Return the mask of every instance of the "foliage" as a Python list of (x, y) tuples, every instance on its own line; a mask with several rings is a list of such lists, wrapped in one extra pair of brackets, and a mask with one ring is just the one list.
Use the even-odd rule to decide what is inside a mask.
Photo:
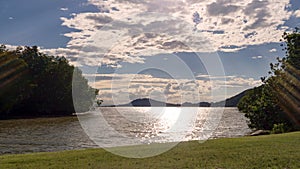
[(262, 85), (260, 86), (255, 88), (247, 92), (247, 93), (240, 101), (238, 105), (239, 110), (245, 113), (245, 117), (249, 118), (249, 122), (248, 124), (250, 128), (267, 130), (271, 130), (275, 124), (283, 123), (287, 123), (288, 126), (292, 126), (292, 124), (289, 120), (289, 119), (277, 103), (276, 99), (271, 91), (268, 87), (267, 85)]
[(274, 124), (273, 128), (272, 129), (271, 133), (274, 134), (284, 133), (288, 131), (288, 129), (284, 123), (280, 123), (278, 124)]
[(19, 47), (15, 50), (10, 51), (6, 50), (5, 46), (1, 46), (0, 50), (0, 54), (1, 90), (0, 97), (1, 101), (0, 108), (0, 117), (4, 118), (12, 116), (36, 116), (69, 115), (75, 112), (72, 95), (72, 87), (80, 97), (74, 99), (79, 109), (76, 108), (76, 111), (87, 111), (92, 106), (98, 90), (92, 88), (88, 85), (88, 81), (82, 76), (82, 72), (77, 68), (69, 64), (66, 58), (50, 56), (39, 52), (37, 46), (24, 48)]
[(6, 50), (5, 46), (1, 46), (0, 51), (0, 108), (1, 116), (3, 116), (16, 105), (18, 104), (29, 96), (28, 90), (30, 90), (29, 82), (29, 77), (28, 66), (26, 62), (18, 57), (14, 52)]
[(271, 69), (269, 75), (271, 76), (262, 78), (263, 84), (262, 86), (253, 89), (244, 96), (240, 101), (238, 105), (239, 110), (245, 114), (245, 116), (249, 118), (249, 127), (257, 129), (262, 129), (271, 130), (275, 124), (285, 124), (286, 130), (294, 130), (299, 129), (300, 119), (300, 81), (300, 34), (296, 28), (296, 31), (291, 33), (284, 33), (283, 38), (286, 43), (285, 51), (286, 49), (286, 57), (281, 59), (277, 58), (278, 62), (274, 64), (270, 64)]
[(282, 109), (296, 125), (300, 124), (300, 83), (300, 33), (297, 28), (296, 31), (290, 34), (286, 33), (282, 36), (286, 42), (286, 46), (285, 48), (287, 57), (286, 57), (278, 61), (279, 65), (271, 65), (272, 72), (276, 78), (265, 82), (272, 87), (275, 96), (276, 96), (279, 105)]

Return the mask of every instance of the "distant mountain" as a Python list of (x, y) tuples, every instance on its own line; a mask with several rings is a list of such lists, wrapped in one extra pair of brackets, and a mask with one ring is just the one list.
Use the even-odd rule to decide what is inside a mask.
[(239, 101), (246, 93), (246, 92), (250, 90), (251, 89), (248, 89), (238, 94), (223, 101), (212, 103), (206, 102), (192, 103), (186, 102), (182, 104), (177, 104), (167, 103), (151, 99), (147, 98), (138, 99), (134, 100), (127, 104), (120, 105), (104, 106), (107, 107), (150, 107), (225, 107), (236, 107)]
[(144, 99), (138, 99), (134, 100), (127, 104), (121, 105), (117, 105), (117, 107), (132, 107), (130, 106), (139, 107), (178, 107), (182, 105), (178, 104), (174, 104), (162, 102), (147, 98), (142, 98)]
[(193, 103), (186, 102), (184, 103), (180, 106), (185, 107), (210, 107), (211, 105), (211, 103), (207, 102)]
[(249, 90), (246, 90), (238, 94), (223, 101), (218, 102), (214, 103), (211, 104), (211, 107), (225, 107), (223, 106), (228, 107), (237, 107), (237, 105), (241, 98), (250, 90), (252, 89), (247, 89)]

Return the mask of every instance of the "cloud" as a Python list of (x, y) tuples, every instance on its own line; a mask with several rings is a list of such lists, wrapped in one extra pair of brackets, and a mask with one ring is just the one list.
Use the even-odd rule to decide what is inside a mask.
[(237, 77), (234, 77), (227, 79), (225, 83), (227, 85), (231, 85), (231, 87), (242, 87), (242, 86), (246, 87), (250, 87), (250, 86), (252, 87), (257, 86), (261, 84), (261, 81), (259, 80), (255, 80), (252, 78), (247, 78)]
[(244, 11), (245, 15), (249, 17), (252, 21), (248, 22), (251, 23), (245, 27), (244, 30), (248, 30), (265, 27), (267, 26), (271, 26), (272, 22), (271, 24), (268, 18), (271, 17), (271, 11), (267, 10), (267, 9), (270, 4), (270, 3), (266, 1), (254, 0), (252, 2), (247, 5), (245, 10)]
[[(212, 101), (221, 100), (231, 96), (237, 93), (230, 93), (226, 96), (216, 92), (231, 88), (236, 89), (241, 91), (261, 84), (260, 80), (254, 80), (253, 78), (249, 78), (232, 76), (223, 77), (219, 76), (214, 77), (210, 77), (210, 80), (204, 79), (198, 79), (194, 80), (186, 79), (173, 79), (157, 78), (150, 75), (140, 74), (86, 74), (89, 78), (93, 77), (97, 81), (90, 80), (90, 85), (101, 90), (99, 97), (105, 100), (106, 104), (122, 104), (127, 103), (136, 98), (151, 98), (163, 101), (164, 98), (173, 103), (193, 102), (208, 101)], [(202, 77), (207, 77), (209, 76), (202, 75)]]
[(300, 10), (295, 10), (297, 11), (294, 11), (293, 15), (296, 17), (299, 17), (300, 19)]
[(227, 15), (231, 13), (236, 12), (239, 8), (239, 7), (235, 5), (227, 4), (229, 2), (226, 0), (217, 0), (217, 2), (214, 2), (208, 5), (207, 7), (207, 11), (210, 17), (211, 16), (222, 16)]
[(262, 56), (253, 56), (252, 59), (262, 59), (264, 57)]
[(105, 24), (113, 21), (113, 19), (111, 17), (97, 13), (93, 14), (91, 14), (86, 16), (86, 19), (94, 20), (96, 25), (98, 23), (102, 24)]
[(10, 17), (7, 19), (12, 20), (14, 19), (14, 17)]
[(65, 7), (60, 8), (61, 11), (68, 11), (69, 9)]
[[(117, 0), (107, 1), (89, 0), (88, 3), (98, 7), (99, 12), (85, 12), (74, 15), (69, 18), (62, 17), (63, 26), (76, 29), (77, 31), (66, 33), (65, 36), (71, 38), (67, 45), (67, 49), (78, 54), (70, 56), (78, 58), (77, 64), (100, 65), (98, 64), (117, 65), (121, 62), (143, 63), (142, 56), (152, 56), (160, 53), (187, 52), (195, 51), (200, 52), (214, 52), (218, 51), (235, 52), (247, 47), (249, 45), (256, 45), (273, 42), (278, 42), (285, 28), (281, 26), (292, 15), (299, 16), (299, 10), (293, 12), (285, 10), (285, 6), (289, 3), (289, 0), (275, 0), (271, 1), (249, 0), (211, 0), (203, 1), (187, 0), (183, 1), (165, 0)], [(98, 47), (93, 51), (80, 52), (91, 45)], [(55, 53), (57, 49), (49, 49), (46, 51)], [(198, 14), (196, 18), (197, 22), (195, 24), (195, 11)]]

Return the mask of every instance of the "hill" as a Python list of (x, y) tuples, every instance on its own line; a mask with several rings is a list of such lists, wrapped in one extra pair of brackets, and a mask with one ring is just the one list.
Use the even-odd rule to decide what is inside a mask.
[(119, 105), (115, 105), (118, 107), (132, 107), (130, 106), (139, 107), (178, 107), (182, 105), (178, 104), (175, 104), (167, 103), (151, 99), (147, 98), (141, 98), (143, 99), (138, 99), (134, 100), (127, 104)]
[(218, 102), (214, 103), (211, 104), (211, 107), (224, 107), (222, 106), (229, 107), (236, 107), (241, 98), (250, 90), (252, 89), (248, 89), (238, 94), (223, 101)]
[(177, 104), (167, 103), (151, 99), (147, 98), (138, 99), (134, 100), (129, 103), (121, 105), (117, 105), (105, 106), (106, 107), (147, 107), (224, 107), (222, 106), (229, 107), (236, 107), (239, 101), (250, 89), (248, 89), (238, 94), (223, 101), (213, 103), (205, 102), (194, 103), (186, 102), (182, 104)]

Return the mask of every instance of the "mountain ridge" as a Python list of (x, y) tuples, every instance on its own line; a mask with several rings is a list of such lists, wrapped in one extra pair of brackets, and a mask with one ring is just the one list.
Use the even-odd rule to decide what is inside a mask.
[(205, 102), (193, 103), (187, 102), (180, 104), (169, 103), (155, 100), (154, 99), (146, 98), (142, 98), (136, 99), (126, 104), (117, 105), (101, 106), (104, 107), (236, 107), (240, 99), (251, 89), (247, 89), (247, 90), (241, 92), (225, 100), (217, 102)]

